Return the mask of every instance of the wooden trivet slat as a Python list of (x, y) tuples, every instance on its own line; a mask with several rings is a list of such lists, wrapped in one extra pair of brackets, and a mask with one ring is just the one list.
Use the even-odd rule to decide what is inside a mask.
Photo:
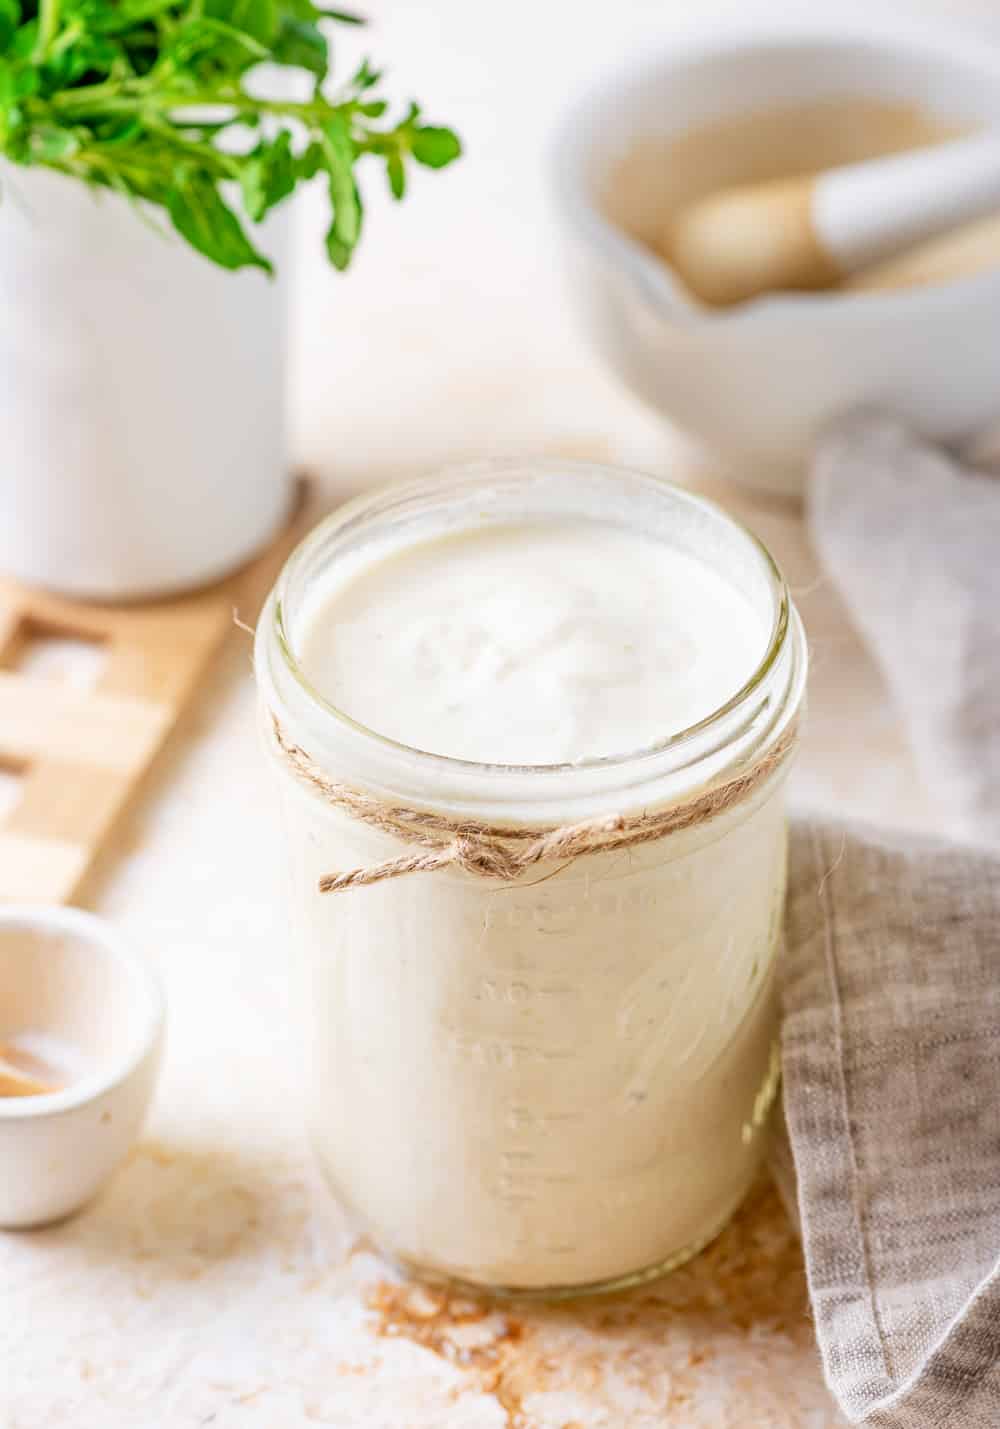
[[(292, 519), (270, 549), (236, 576), (214, 587), (179, 599), (124, 606), (87, 604), (29, 590), (13, 582), (0, 581), (0, 769), (20, 776), (18, 798), (0, 823), (0, 901), (65, 902), (72, 899), (103, 845), (233, 627), (233, 610), (252, 623), (287, 553), (310, 518), (308, 485), (302, 484)], [(93, 689), (85, 689), (18, 671), (18, 658), (30, 639), (52, 635), (94, 641), (103, 647), (104, 663)]]

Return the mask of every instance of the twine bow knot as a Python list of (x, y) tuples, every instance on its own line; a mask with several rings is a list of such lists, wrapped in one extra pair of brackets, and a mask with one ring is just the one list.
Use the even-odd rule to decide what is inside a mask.
[(789, 723), (768, 752), (750, 767), (678, 805), (628, 815), (618, 814), (548, 829), (492, 827), (411, 808), (395, 806), (330, 779), (300, 746), (288, 740), (276, 716), (271, 718), (277, 747), (300, 779), (319, 793), (330, 806), (339, 808), (369, 825), (415, 846), (414, 851), (370, 866), (322, 875), (317, 888), (323, 895), (444, 867), (457, 867), (478, 878), (510, 883), (534, 865), (557, 860), (571, 861), (590, 853), (635, 847), (707, 821), (743, 801), (775, 772), (795, 746), (797, 722)]

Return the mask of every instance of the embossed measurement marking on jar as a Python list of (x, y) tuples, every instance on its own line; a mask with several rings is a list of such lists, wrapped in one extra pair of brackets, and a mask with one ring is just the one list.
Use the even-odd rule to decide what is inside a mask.
[(564, 1234), (558, 1235), (542, 1232), (535, 1234), (522, 1230), (513, 1239), (512, 1243), (521, 1253), (541, 1252), (555, 1256), (574, 1254), (578, 1248), (578, 1238), (569, 1238)]
[(567, 1122), (584, 1120), (585, 1113), (568, 1110), (562, 1111), (550, 1109), (543, 1111), (520, 1105), (508, 1106), (505, 1116), (505, 1124), (512, 1130), (517, 1130), (545, 1132)]
[(523, 1164), (513, 1165), (507, 1161), (508, 1153), (501, 1153), (500, 1160), (504, 1168), (493, 1182), (493, 1192), (497, 1199), (507, 1204), (515, 1203), (525, 1205), (542, 1198), (547, 1188), (576, 1186), (581, 1183), (582, 1178), (573, 1171), (549, 1168), (544, 1165)]
[(555, 1183), (572, 1183), (580, 1178), (573, 1172), (557, 1169), (553, 1170), (543, 1165), (535, 1164), (537, 1152), (525, 1148), (517, 1150), (501, 1151), (499, 1159), (503, 1168), (502, 1179), (505, 1183), (511, 1185), (518, 1182), (545, 1181)]
[(495, 1036), (477, 1037), (450, 1031), (447, 1035), (447, 1048), (455, 1055), (479, 1065), (506, 1068), (515, 1068), (573, 1060), (577, 1054), (570, 1048), (559, 1049), (548, 1048)]
[(521, 1008), (528, 1008), (533, 1001), (548, 1004), (553, 1000), (569, 999), (579, 996), (579, 989), (568, 983), (550, 984), (534, 984), (525, 980), (490, 977), (483, 977), (472, 997), (487, 1003), (500, 1003)]
[(511, 1193), (518, 1194), (539, 1186), (550, 1184), (555, 1185), (578, 1184), (580, 1177), (571, 1172), (551, 1171), (541, 1166), (524, 1165), (509, 1168), (501, 1173), (497, 1185), (500, 1194)]
[[(674, 896), (672, 886), (681, 876), (668, 871), (663, 879), (664, 887), (652, 891), (637, 882), (625, 887), (596, 889), (589, 883), (581, 881), (577, 897), (566, 897), (572, 886), (565, 880), (560, 887), (560, 898), (533, 902), (529, 905), (512, 901), (502, 893), (493, 899), (484, 912), (484, 925), (487, 930), (497, 929), (548, 934), (566, 934), (574, 932), (595, 914), (625, 917), (644, 914), (669, 906)], [(605, 874), (601, 882), (634, 880), (636, 875), (629, 859), (622, 855), (622, 868), (620, 874)]]

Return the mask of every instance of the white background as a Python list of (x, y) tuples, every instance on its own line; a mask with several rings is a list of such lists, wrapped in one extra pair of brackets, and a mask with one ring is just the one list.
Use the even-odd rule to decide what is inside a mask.
[[(612, 441), (618, 459), (659, 462), (667, 450), (662, 424), (651, 420), (593, 361), (579, 335), (562, 287), (547, 181), (551, 130), (570, 100), (597, 77), (688, 27), (725, 22), (727, 14), (747, 14), (747, 4), (673, 0), (357, 0), (373, 21), (365, 31), (338, 29), (341, 73), (358, 53), (369, 52), (387, 68), (387, 88), (401, 99), (420, 98), (430, 119), (453, 124), (465, 140), (466, 158), (445, 174), (416, 173), (406, 203), (389, 212), (382, 173), (373, 166), (363, 183), (371, 205), (362, 249), (347, 279), (329, 272), (322, 253), (323, 198), (309, 194), (301, 215), (293, 340), (293, 439), (296, 456), (345, 487), (448, 459), (529, 447), (587, 433)], [(866, 13), (900, 11), (956, 20), (1000, 35), (999, 0), (932, 0), (907, 4), (868, 0)], [(765, 12), (814, 13), (818, 4), (785, 2)]]

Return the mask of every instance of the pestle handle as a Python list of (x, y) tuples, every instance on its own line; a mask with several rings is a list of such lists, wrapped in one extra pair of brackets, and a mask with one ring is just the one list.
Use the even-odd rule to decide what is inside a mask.
[(1000, 136), (989, 134), (822, 173), (814, 183), (812, 207), (817, 238), (843, 273), (853, 272), (1000, 208)]
[(690, 289), (708, 303), (726, 305), (770, 291), (824, 288), (865, 267), (1000, 208), (1000, 135), (988, 134), (792, 179), (724, 190), (696, 202), (676, 216), (664, 237), (664, 249)]

